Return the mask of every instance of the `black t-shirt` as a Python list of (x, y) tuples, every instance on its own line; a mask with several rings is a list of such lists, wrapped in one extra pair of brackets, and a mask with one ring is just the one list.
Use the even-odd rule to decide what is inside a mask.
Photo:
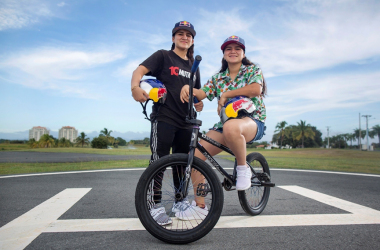
[[(192, 126), (184, 121), (188, 113), (188, 102), (182, 103), (180, 99), (180, 93), (183, 86), (188, 85), (191, 72), (192, 62), (189, 60), (184, 60), (171, 50), (159, 50), (153, 54), (142, 63), (140, 64), (146, 67), (150, 71), (145, 75), (149, 76), (153, 76), (164, 84), (167, 90), (167, 98), (164, 104), (160, 106), (156, 121), (162, 121), (180, 128), (188, 128)], [(195, 74), (194, 87), (198, 89), (201, 88), (199, 68)], [(161, 104), (155, 104), (151, 115), (156, 115), (157, 105)]]

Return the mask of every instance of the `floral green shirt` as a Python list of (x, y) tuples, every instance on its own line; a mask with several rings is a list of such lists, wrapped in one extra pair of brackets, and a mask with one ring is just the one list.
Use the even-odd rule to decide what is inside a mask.
[[(213, 100), (215, 96), (219, 97), (222, 93), (244, 87), (253, 83), (257, 83), (263, 86), (263, 77), (262, 72), (259, 66), (255, 65), (244, 65), (242, 64), (240, 68), (239, 72), (234, 81), (231, 80), (228, 68), (224, 72), (213, 75), (201, 89), (206, 93), (207, 98), (211, 101)], [(263, 95), (251, 98), (251, 99), (257, 108), (253, 113), (251, 117), (265, 123), (266, 115), (266, 110), (265, 105), (263, 101)], [(223, 126), (221, 122), (219, 122), (214, 125), (214, 129), (222, 128)], [(216, 86), (216, 94), (214, 83)]]

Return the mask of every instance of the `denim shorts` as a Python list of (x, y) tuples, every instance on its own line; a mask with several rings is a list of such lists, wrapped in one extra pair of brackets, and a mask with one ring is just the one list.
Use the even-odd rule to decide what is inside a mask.
[[(264, 123), (250, 116), (246, 116), (249, 117), (257, 124), (257, 132), (253, 140), (252, 140), (246, 143), (248, 144), (252, 144), (255, 141), (260, 140), (265, 134), (266, 127)], [(215, 128), (210, 128), (210, 130), (213, 130), (218, 132), (223, 133), (223, 128), (213, 129)]]

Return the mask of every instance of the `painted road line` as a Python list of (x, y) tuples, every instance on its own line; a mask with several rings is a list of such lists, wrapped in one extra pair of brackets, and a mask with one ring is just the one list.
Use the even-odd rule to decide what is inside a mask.
[[(61, 172), (39, 173), (28, 174), (8, 175), (0, 176), (0, 179), (12, 178), (25, 177), (41, 176), (54, 175), (73, 174), (90, 173), (105, 172), (126, 171), (143, 171), (147, 168), (130, 168), (126, 169), (109, 169), (93, 170), (73, 171)], [(287, 171), (300, 172), (321, 173), (330, 174), (351, 175), (355, 176), (374, 177), (380, 177), (380, 175), (370, 174), (357, 173), (341, 172), (326, 171), (318, 170), (311, 170), (289, 169), (282, 169), (272, 168), (269, 170), (274, 171)], [(226, 170), (231, 170), (234, 168), (223, 168)], [(216, 170), (215, 168), (212, 169)]]
[(301, 195), (328, 205), (336, 207), (354, 214), (358, 214), (363, 213), (370, 214), (374, 213), (375, 214), (379, 213), (379, 211), (360, 205), (347, 201), (328, 195), (324, 194), (308, 189), (297, 186), (280, 186), (278, 187), (294, 193)]
[[(0, 249), (23, 249), (42, 233), (65, 232), (114, 231), (145, 230), (138, 218), (93, 219), (83, 219), (59, 220), (57, 219), (92, 189), (88, 188), (86, 189), (67, 189), (29, 211), (11, 222), (0, 228)], [(317, 192), (297, 186), (280, 186), (280, 188), (341, 209), (347, 211), (347, 214), (314, 214), (292, 215), (262, 215), (253, 217), (251, 216), (222, 216), (217, 224), (215, 228), (233, 228), (256, 227), (308, 226), (335, 225), (380, 224), (380, 211), (376, 210), (350, 202)]]
[[(367, 224), (380, 224), (380, 211), (376, 210), (350, 202), (327, 195), (297, 186), (280, 186), (278, 187), (320, 202), (350, 212), (347, 214), (317, 214), (295, 215), (262, 215), (254, 217), (250, 216), (221, 216), (215, 228), (233, 228), (256, 227), (269, 227), (292, 226), (306, 226), (329, 225), (344, 225)], [(44, 232), (75, 232), (98, 231), (140, 230), (145, 230), (137, 218), (121, 218), (119, 219), (102, 219), (96, 220), (92, 219), (70, 220), (59, 220), (51, 224)], [(176, 218), (172, 218), (174, 222)]]
[(66, 189), (17, 218), (0, 228), (0, 249), (22, 249), (26, 247), (48, 227), (51, 223), (55, 221), (86, 194), (92, 189), (90, 188), (77, 188), (75, 189)]
[(140, 222), (139, 218), (112, 218), (110, 219), (78, 219), (62, 220), (58, 220), (50, 224), (49, 227), (45, 228), (44, 232), (78, 232), (101, 231), (123, 231), (146, 230)]

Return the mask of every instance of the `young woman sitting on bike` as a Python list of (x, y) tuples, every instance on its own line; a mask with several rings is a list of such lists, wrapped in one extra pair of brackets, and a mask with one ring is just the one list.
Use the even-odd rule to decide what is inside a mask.
[[(239, 96), (245, 96), (251, 99), (256, 109), (251, 113), (240, 114), (236, 119), (228, 119), (223, 125), (221, 121), (215, 124), (211, 130), (207, 133), (207, 136), (220, 143), (225, 145), (231, 149), (235, 156), (237, 161), (237, 173), (236, 190), (245, 190), (251, 187), (251, 170), (246, 164), (246, 143), (251, 143), (262, 138), (264, 134), (265, 127), (266, 111), (263, 98), (266, 93), (266, 84), (261, 70), (259, 66), (254, 64), (247, 59), (245, 55), (245, 43), (242, 38), (235, 36), (231, 36), (225, 40), (221, 47), (223, 53), (222, 66), (219, 72), (211, 77), (205, 85), (200, 89), (193, 88), (194, 97), (195, 95), (199, 101), (207, 97), (211, 101), (215, 97), (219, 98), (217, 111), (219, 115), (224, 105), (232, 98)], [(222, 150), (202, 140), (200, 142), (212, 156), (221, 152)], [(188, 102), (189, 98), (189, 86), (187, 85), (181, 89), (181, 98), (182, 102)], [(195, 156), (201, 159), (206, 160), (205, 156), (196, 149)], [(202, 203), (201, 198), (197, 198), (197, 206), (202, 207)]]

